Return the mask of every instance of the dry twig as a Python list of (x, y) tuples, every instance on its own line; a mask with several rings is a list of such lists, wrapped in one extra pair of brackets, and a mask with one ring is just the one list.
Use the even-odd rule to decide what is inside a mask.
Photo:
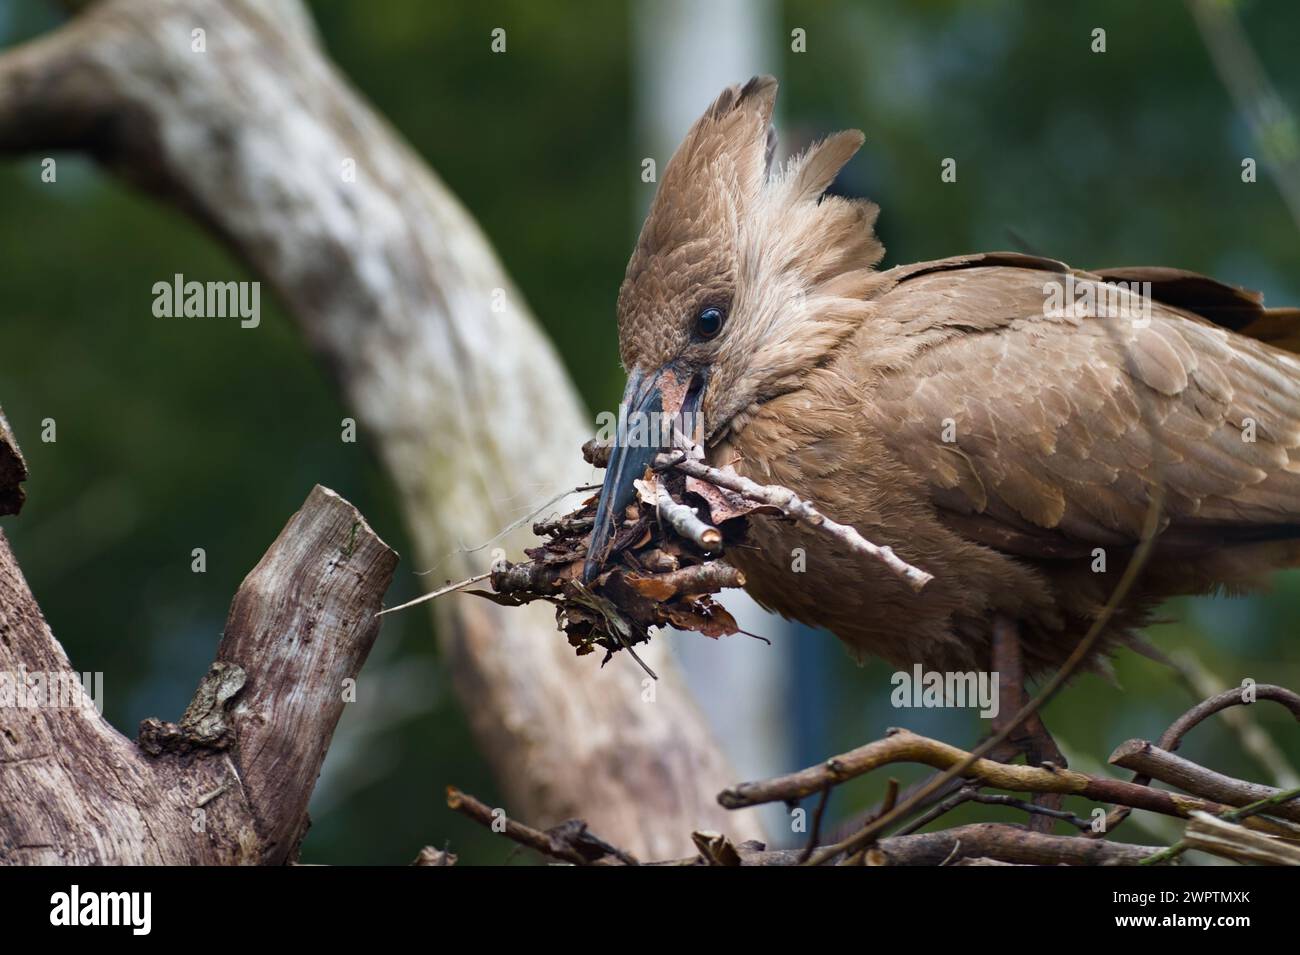
[[(1153, 847), (1105, 842), (1042, 834), (1008, 824), (978, 823), (937, 832), (881, 838), (859, 861), (872, 866), (904, 865), (933, 866), (958, 863), (970, 859), (994, 860), (999, 863), (1049, 865), (1135, 865), (1158, 850)], [(551, 830), (546, 832), (509, 820), (494, 827), (494, 811), (470, 795), (449, 788), (448, 804), (455, 810), (516, 843), (554, 859), (578, 865), (605, 865), (634, 864), (611, 847), (602, 855), (578, 852)], [(799, 864), (802, 850), (773, 850), (758, 842), (734, 843), (722, 833), (698, 831), (691, 834), (698, 851), (697, 856), (649, 863), (668, 866), (791, 866)], [(586, 829), (581, 822), (573, 821), (564, 826)]]
[[(1254, 684), (1249, 695), (1242, 686), (1213, 695), (1191, 707), (1166, 729), (1157, 743), (1158, 748), (1171, 752), (1177, 749), (1185, 735), (1210, 716), (1236, 706), (1249, 705), (1258, 700), (1270, 700), (1286, 707), (1300, 721), (1300, 695), (1284, 687), (1271, 684)], [(1117, 806), (1107, 817), (1103, 832), (1113, 832), (1133, 810), (1128, 806)], [(1150, 777), (1138, 772), (1131, 782), (1145, 786), (1151, 781)]]
[[(937, 740), (895, 729), (881, 739), (806, 769), (762, 781), (738, 784), (718, 794), (718, 803), (731, 810), (773, 802), (792, 804), (815, 793), (819, 799), (808, 844), (800, 850), (770, 850), (756, 842), (735, 843), (723, 833), (698, 831), (691, 834), (699, 855), (651, 864), (732, 866), (801, 865), (821, 855), (840, 865), (1060, 864), (1077, 865), (1170, 864), (1191, 847), (1239, 861), (1300, 864), (1300, 830), (1292, 801), (1300, 797), (1300, 790), (1279, 790), (1222, 776), (1139, 740), (1118, 747), (1113, 763), (1140, 767), (1195, 792), (1179, 793), (1048, 765), (1010, 765), (982, 758)], [(905, 760), (949, 771), (958, 766), (965, 785), (904, 829), (855, 847), (850, 840), (817, 850), (826, 809), (834, 787), (880, 767)], [(1016, 825), (980, 823), (923, 833), (917, 831), (962, 804), (1000, 805), (1066, 823), (1091, 835), (1092, 822), (1074, 813), (1031, 803), (1006, 794), (981, 792), (984, 787), (1021, 792), (1071, 795), (1191, 820), (1180, 842), (1163, 849), (1075, 836), (1059, 836)], [(449, 804), (460, 812), (549, 857), (576, 864), (631, 864), (620, 851), (587, 832), (585, 825), (576, 820), (544, 832), (504, 818), (470, 796), (449, 789)], [(866, 829), (889, 817), (898, 802), (898, 781), (891, 779), (883, 804), (867, 822)], [(1194, 710), (1196, 716), (1211, 711), (1218, 700), (1214, 697)], [(1195, 714), (1170, 727), (1176, 734), (1195, 722)], [(1281, 688), (1270, 688), (1271, 699), (1290, 699)], [(1264, 797), (1236, 807), (1224, 802), (1242, 802), (1261, 792)]]
[[(893, 730), (884, 738), (835, 757), (817, 766), (763, 781), (744, 783), (723, 791), (718, 798), (725, 807), (735, 809), (771, 802), (791, 802), (895, 762), (915, 762), (946, 770), (961, 765), (963, 775), (989, 787), (1021, 792), (1073, 794), (1106, 803), (1120, 803), (1162, 814), (1187, 818), (1194, 809), (1219, 814), (1230, 811), (1232, 807), (1199, 797), (1153, 789), (1120, 780), (1097, 777), (1063, 768), (1006, 764), (983, 758), (968, 762), (971, 754), (952, 745), (903, 730)], [(1300, 828), (1283, 822), (1251, 817), (1245, 825), (1291, 839), (1300, 838)], [(851, 854), (861, 847), (831, 846), (822, 851), (835, 850), (826, 861), (846, 851)]]
[[(1143, 740), (1130, 740), (1118, 747), (1109, 759), (1111, 763), (1122, 768), (1139, 771), (1143, 777), (1156, 779), (1193, 794), (1232, 806), (1243, 806), (1276, 797), (1286, 792), (1277, 788), (1233, 778), (1213, 771)], [(1300, 824), (1300, 805), (1282, 802), (1270, 808), (1270, 814)]]
[(548, 830), (540, 830), (508, 818), (471, 795), (450, 786), (446, 788), (448, 807), (520, 845), (534, 850), (545, 856), (576, 865), (609, 864), (637, 865), (637, 860), (628, 853), (609, 844), (590, 832), (581, 820), (570, 820)]

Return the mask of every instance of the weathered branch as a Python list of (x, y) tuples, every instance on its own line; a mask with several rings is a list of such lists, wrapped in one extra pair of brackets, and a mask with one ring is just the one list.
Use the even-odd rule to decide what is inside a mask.
[(724, 561), (717, 560), (704, 564), (694, 565), (660, 574), (653, 579), (655, 590), (646, 594), (662, 601), (683, 594), (713, 594), (725, 589), (743, 587), (745, 580), (743, 573)]
[(894, 573), (903, 579), (915, 590), (919, 591), (933, 579), (932, 575), (902, 560), (890, 547), (877, 545), (867, 540), (853, 527), (835, 522), (787, 488), (774, 485), (761, 485), (728, 469), (715, 468), (683, 456), (672, 465), (687, 475), (733, 491), (754, 502), (778, 508), (785, 514), (819, 529), (835, 538), (850, 549), (881, 562)]
[[(1223, 721), (1236, 737), (1241, 749), (1250, 755), (1271, 774), (1273, 785), (1289, 788), (1300, 785), (1300, 774), (1290, 764), (1286, 756), (1271, 735), (1262, 728), (1249, 710), (1231, 706), (1221, 711)], [(1202, 700), (1218, 696), (1224, 681), (1210, 671), (1198, 657), (1185, 649), (1172, 654), (1172, 662), (1191, 696)], [(1300, 721), (1300, 696), (1297, 696), (1293, 715)], [(1245, 696), (1247, 687), (1238, 687), (1238, 694)]]
[(1177, 749), (1185, 735), (1210, 716), (1231, 707), (1249, 705), (1262, 700), (1273, 701), (1287, 708), (1296, 719), (1300, 722), (1300, 695), (1287, 688), (1271, 684), (1254, 684), (1248, 694), (1245, 687), (1237, 687), (1209, 697), (1189, 709), (1172, 724), (1159, 739), (1158, 746), (1171, 752)]
[[(1263, 799), (1238, 808), (1227, 809), (1217, 815), (1217, 821), (1232, 825), (1244, 824), (1249, 828), (1259, 828), (1249, 826), (1251, 818), (1257, 814), (1274, 811), (1278, 806), (1300, 797), (1300, 788), (1277, 792)], [(1148, 859), (1143, 860), (1143, 865), (1158, 865), (1175, 859), (1192, 846), (1188, 839), (1185, 831), (1183, 838)], [(1227, 831), (1216, 826), (1218, 836), (1227, 837)], [(1296, 842), (1300, 840), (1293, 837), (1291, 841)]]
[[(590, 431), (562, 365), (477, 227), (451, 193), (327, 60), (299, 0), (104, 0), (48, 36), (0, 56), (0, 151), (71, 147), (91, 152), (115, 173), (192, 215), (274, 287), (306, 339), (335, 375), (368, 445), (377, 449), (398, 492), (416, 552), (414, 564), (454, 579), (485, 571), (489, 556), (457, 548), (493, 538), (517, 516), (511, 509), (548, 488), (576, 487), (587, 474), (572, 452)], [(508, 796), (532, 818), (555, 821), (579, 814), (640, 854), (689, 852), (688, 831), (727, 819), (711, 797), (732, 776), (663, 647), (647, 647), (646, 656), (674, 692), (661, 692), (652, 707), (641, 702), (640, 670), (578, 658), (554, 634), (553, 609), (543, 605), (507, 608), (476, 599), (434, 603), (447, 661), (473, 730)], [(526, 526), (500, 539), (500, 547), (517, 553), (528, 543)], [(191, 30), (205, 27), (207, 53), (191, 49)], [(726, 820), (757, 836), (757, 821)]]
[[(1156, 779), (1193, 794), (1231, 806), (1242, 806), (1282, 794), (1282, 789), (1233, 778), (1208, 769), (1143, 740), (1129, 740), (1118, 747), (1110, 757), (1110, 764), (1138, 772), (1145, 778)], [(1293, 803), (1282, 803), (1269, 810), (1271, 814), (1300, 824), (1300, 805)]]
[(1069, 865), (1088, 866), (1135, 865), (1152, 853), (1151, 847), (1046, 834), (1007, 824), (977, 823), (934, 832), (882, 838), (865, 852), (866, 865), (951, 865), (963, 859), (989, 858), (1008, 863), (1034, 865)]
[[(971, 754), (954, 746), (903, 730), (893, 730), (888, 736), (810, 768), (768, 780), (738, 784), (718, 794), (719, 803), (731, 809), (773, 802), (792, 802), (894, 762), (914, 762), (945, 770), (966, 761)], [(1219, 814), (1232, 808), (1213, 801), (1111, 779), (1101, 778), (1063, 768), (1005, 764), (987, 759), (978, 759), (968, 767), (964, 774), (990, 787), (1015, 791), (1071, 794), (1108, 803), (1119, 803), (1167, 815), (1187, 818), (1193, 809)], [(1300, 829), (1285, 823), (1251, 817), (1244, 825), (1291, 838), (1300, 837)]]
[[(801, 850), (770, 850), (754, 840), (737, 844), (721, 831), (696, 831), (691, 834), (698, 854), (650, 864), (683, 866), (804, 865), (816, 860), (843, 865), (1059, 865), (1156, 865), (1172, 863), (1189, 848), (1200, 848), (1235, 860), (1288, 864), (1299, 861), (1300, 826), (1287, 821), (1299, 791), (1257, 787), (1224, 777), (1211, 783), (1204, 770), (1138, 740), (1122, 745), (1113, 759), (1127, 765), (1135, 756), (1144, 766), (1177, 776), (1175, 783), (1191, 779), (1223, 798), (1241, 801), (1250, 796), (1261, 796), (1235, 808), (1213, 801), (1077, 772), (1053, 765), (1010, 765), (976, 757), (958, 748), (902, 730), (891, 730), (885, 738), (804, 770), (765, 781), (738, 785), (719, 794), (719, 803), (730, 808), (780, 801), (789, 804), (815, 793), (820, 795), (808, 844)], [(830, 795), (837, 785), (878, 767), (906, 759), (943, 769), (960, 766), (969, 782), (902, 829), (857, 847), (849, 840), (819, 849), (821, 827)], [(917, 831), (963, 803), (1008, 806), (1041, 818), (1066, 821), (1081, 832), (1091, 832), (1092, 821), (1057, 808), (1026, 802), (1007, 795), (980, 792), (982, 786), (1039, 793), (1072, 794), (1191, 819), (1181, 840), (1168, 847), (1137, 846), (1075, 836), (1063, 837), (1025, 827), (985, 823), (926, 833)], [(570, 820), (563, 833), (582, 833), (597, 849), (575, 855), (568, 840), (512, 822), (502, 825), (503, 817), (476, 800), (453, 790), (448, 797), (452, 807), (511, 839), (552, 858), (583, 864), (620, 862), (619, 851), (588, 834), (584, 823)], [(866, 824), (887, 817), (898, 802), (898, 781), (891, 779), (884, 803)]]
[[(1259, 700), (1273, 701), (1287, 708), (1300, 721), (1300, 695), (1284, 687), (1271, 684), (1256, 684), (1251, 687), (1249, 694), (1244, 687), (1234, 688), (1211, 696), (1191, 707), (1169, 726), (1161, 736), (1157, 745), (1162, 749), (1172, 752), (1178, 748), (1186, 734), (1210, 716), (1238, 706), (1252, 705)], [(1130, 806), (1117, 806), (1108, 815), (1104, 831), (1111, 832), (1125, 820), (1132, 810)], [(1152, 778), (1140, 772), (1133, 777), (1132, 783), (1139, 785), (1148, 785)]]
[[(1136, 865), (1158, 852), (1160, 848), (1041, 834), (1008, 824), (978, 823), (936, 832), (882, 838), (864, 853), (840, 864), (932, 866), (951, 864), (970, 859), (990, 859), (1012, 864), (1053, 865)], [(553, 832), (544, 832), (511, 820), (503, 820), (478, 799), (453, 789), (448, 797), (450, 807), (512, 841), (554, 859), (579, 865), (629, 863), (610, 852), (601, 855), (576, 853), (567, 842), (557, 839)], [(649, 864), (669, 866), (789, 866), (801, 864), (805, 850), (770, 850), (762, 843), (752, 841), (736, 844), (724, 834), (710, 831), (692, 832), (696, 855)], [(584, 829), (580, 822), (571, 825)]]
[(9, 689), (30, 694), (32, 678), (74, 689), (62, 699), (27, 699), (31, 706), (0, 705), (0, 862), (11, 864), (278, 864), (292, 861), (308, 824), (306, 806), (345, 701), (345, 681), (356, 677), (379, 631), (374, 617), (398, 560), (353, 507), (329, 489), (316, 487), (236, 593), (216, 658), (180, 723), (144, 720), (137, 747), (94, 711), (61, 646), (47, 628), (4, 537), (0, 532), (0, 678), (23, 674), (22, 683)]
[(898, 831), (898, 835), (906, 835), (917, 831), (961, 805), (972, 802), (981, 804), (1005, 806), (1023, 811), (1033, 816), (1053, 820), (1062, 820), (1082, 831), (1088, 831), (1091, 825), (1089, 821), (1067, 811), (1020, 800), (1004, 794), (982, 793), (976, 786), (964, 786)]
[(447, 787), (447, 803), (449, 808), (521, 845), (548, 857), (576, 865), (603, 864), (637, 865), (637, 860), (631, 854), (613, 846), (589, 831), (585, 823), (578, 820), (570, 820), (544, 832), (505, 816), (503, 812), (488, 806), (480, 800), (453, 787)]
[(1186, 827), (1182, 843), (1186, 849), (1196, 849), (1239, 862), (1273, 865), (1300, 865), (1300, 847), (1259, 832), (1253, 831), (1203, 812), (1194, 812)]
[(721, 532), (715, 527), (700, 519), (693, 507), (674, 501), (662, 481), (655, 484), (655, 503), (660, 518), (678, 535), (692, 542), (702, 550), (708, 552), (714, 552), (721, 548), (722, 541)]

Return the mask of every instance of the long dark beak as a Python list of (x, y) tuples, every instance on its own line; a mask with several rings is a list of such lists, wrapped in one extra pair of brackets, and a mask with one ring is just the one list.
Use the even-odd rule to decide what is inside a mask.
[[(598, 504), (593, 531), (583, 573), (583, 581), (589, 581), (599, 574), (625, 510), (635, 497), (635, 481), (641, 478), (659, 453), (672, 448), (671, 433), (658, 426), (667, 412), (676, 421), (692, 422), (698, 413), (703, 391), (704, 375), (697, 375), (686, 382), (681, 381), (681, 371), (671, 364), (647, 376), (639, 367), (632, 370), (620, 405), (619, 423)], [(665, 392), (670, 406), (665, 408)]]

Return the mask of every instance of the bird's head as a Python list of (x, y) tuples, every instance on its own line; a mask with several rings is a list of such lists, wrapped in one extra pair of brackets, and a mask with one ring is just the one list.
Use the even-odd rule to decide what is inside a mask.
[(665, 169), (617, 298), (620, 354), (629, 377), (621, 411), (629, 425), (620, 424), (601, 496), (586, 571), (588, 578), (600, 568), (618, 516), (632, 499), (634, 482), (665, 443), (666, 432), (652, 422), (679, 419), (689, 434), (709, 446), (739, 431), (762, 403), (794, 389), (864, 319), (864, 295), (883, 250), (871, 229), (878, 211), (874, 203), (824, 195), (824, 191), (864, 141), (860, 131), (845, 131), (829, 137), (774, 170), (775, 135), (770, 124), (778, 85), (772, 77), (756, 77), (744, 85), (727, 88), (694, 124)]

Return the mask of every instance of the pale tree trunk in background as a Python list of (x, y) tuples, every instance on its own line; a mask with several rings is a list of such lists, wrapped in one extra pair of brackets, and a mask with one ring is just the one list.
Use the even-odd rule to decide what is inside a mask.
[[(578, 452), (590, 429), (562, 366), (472, 219), (422, 161), (356, 93), (322, 53), (305, 9), (295, 0), (114, 0), (96, 5), (54, 34), (0, 56), (0, 151), (63, 147), (90, 149), (111, 171), (173, 202), (220, 236), (276, 289), (310, 343), (337, 377), (364, 437), (377, 449), (393, 478), (417, 552), (406, 570), (438, 567), (429, 584), (486, 569), (491, 552), (454, 553), (460, 544), (479, 545), (553, 493), (591, 478)], [(643, 701), (643, 675), (625, 655), (601, 670), (598, 657), (575, 658), (545, 605), (506, 609), (470, 596), (452, 596), (435, 604), (446, 656), (478, 741), (504, 787), (509, 814), (545, 825), (581, 815), (597, 834), (644, 858), (665, 858), (692, 852), (691, 829), (714, 827), (741, 839), (758, 836), (756, 819), (721, 810), (715, 794), (734, 780), (660, 639), (646, 649), (647, 663), (661, 675), (653, 703)], [(531, 538), (526, 527), (498, 542), (514, 557)], [(195, 28), (206, 30), (206, 53), (191, 50)], [(344, 178), (347, 162), (355, 162), (356, 182)]]
[[(691, 124), (724, 87), (763, 73), (779, 75), (781, 16), (776, 0), (715, 0), (704, 4), (685, 0), (635, 0), (633, 30), (638, 147), (642, 156), (654, 158), (659, 174)], [(773, 639), (771, 647), (757, 640), (702, 641), (689, 634), (673, 638), (673, 648), (710, 722), (743, 778), (760, 778), (786, 772), (794, 765), (793, 715), (788, 704), (794, 663), (796, 629), (779, 617), (763, 610), (742, 590), (725, 591), (723, 601), (745, 630)], [(635, 217), (638, 228), (653, 195), (655, 184), (642, 184), (635, 196)], [(789, 828), (788, 819), (779, 807), (766, 807), (768, 829)]]

